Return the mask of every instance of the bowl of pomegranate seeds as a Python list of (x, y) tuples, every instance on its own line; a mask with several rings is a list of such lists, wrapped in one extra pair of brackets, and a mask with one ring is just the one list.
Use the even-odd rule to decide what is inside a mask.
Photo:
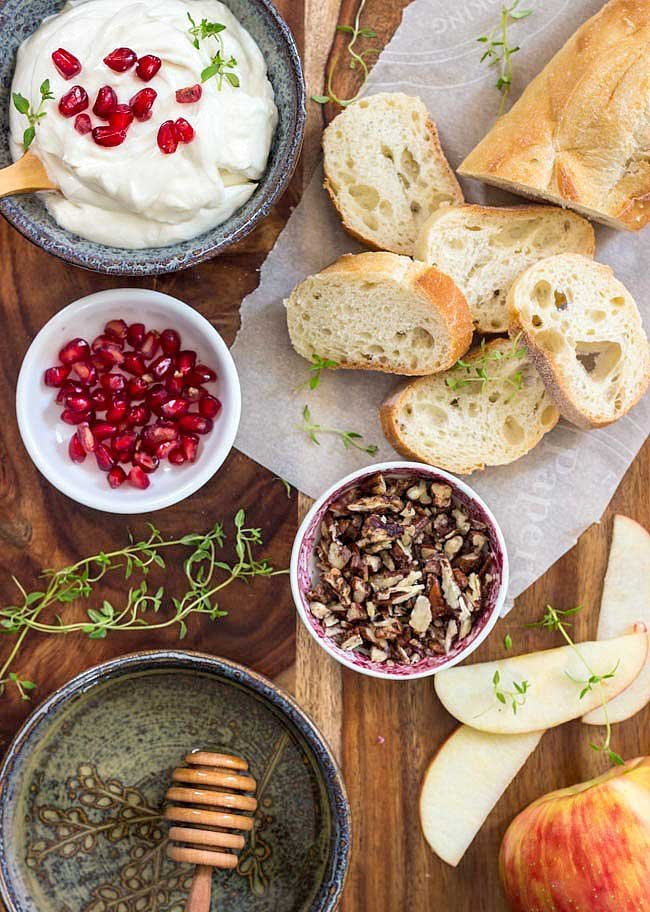
[(194, 309), (169, 295), (141, 289), (117, 289), (96, 293), (72, 303), (53, 317), (37, 335), (24, 358), (18, 381), (16, 399), (18, 422), (23, 441), (34, 464), (55, 487), (79, 503), (111, 513), (142, 513), (162, 509), (186, 498), (204, 485), (221, 466), (233, 446), (242, 407), (238, 377), (230, 352), (217, 331)]
[(502, 532), (487, 505), (468, 485), (443, 470), (414, 462), (390, 462), (367, 467), (352, 473), (326, 491), (307, 514), (295, 539), (290, 568), (293, 598), (302, 621), (319, 645), (344, 666), (374, 677), (395, 681), (429, 676), (462, 661), (484, 641), (498, 620), (508, 590), (508, 559)]

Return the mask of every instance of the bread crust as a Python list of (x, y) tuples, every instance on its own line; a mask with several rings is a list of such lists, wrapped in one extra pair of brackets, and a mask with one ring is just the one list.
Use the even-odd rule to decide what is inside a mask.
[(645, 0), (611, 0), (582, 26), (529, 85), (509, 113), (503, 116), (460, 166), (458, 173), (505, 189), (573, 208), (582, 214), (615, 228), (638, 232), (650, 221), (650, 164), (643, 154), (650, 132), (646, 101), (650, 92), (650, 4)]
[[(441, 316), (447, 326), (450, 336), (450, 357), (438, 371), (449, 369), (470, 348), (473, 334), (472, 317), (465, 297), (450, 277), (436, 269), (413, 261), (407, 257), (383, 251), (357, 254), (346, 254), (321, 271), (320, 275), (345, 275), (390, 281), (406, 280), (413, 292), (427, 301), (435, 312)], [(423, 376), (422, 371), (415, 371), (404, 366), (398, 371), (377, 363), (338, 361), (338, 369), (369, 370), (415, 377)]]
[[(371, 237), (353, 227), (347, 219), (345, 209), (342, 205), (327, 172), (327, 156), (324, 160), (324, 176), (323, 187), (327, 192), (341, 220), (342, 226), (349, 235), (373, 251), (387, 251), (400, 255), (413, 256), (413, 249), (408, 251), (387, 245), (381, 246)], [(454, 198), (454, 202), (459, 204), (464, 202), (464, 195), (456, 176), (448, 161), (442, 148), (436, 124), (431, 118), (427, 117), (425, 124), (433, 157), (437, 159), (439, 165), (448, 183), (448, 191)], [(344, 110), (338, 117), (354, 110), (354, 104)], [(383, 93), (381, 94), (403, 95), (403, 93)], [(335, 121), (332, 121), (326, 129), (330, 129)]]

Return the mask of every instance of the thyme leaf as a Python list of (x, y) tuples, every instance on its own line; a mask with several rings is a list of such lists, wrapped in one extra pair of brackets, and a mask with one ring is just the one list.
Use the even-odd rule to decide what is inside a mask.
[(507, 351), (495, 350), (488, 350), (486, 340), (482, 339), (480, 345), (481, 354), (470, 361), (459, 359), (450, 372), (445, 381), (447, 386), (454, 391), (461, 389), (471, 384), (479, 384), (482, 393), (489, 382), (502, 382), (514, 389), (506, 401), (510, 402), (523, 387), (523, 371), (517, 371), (510, 377), (495, 377), (490, 375), (489, 369), (491, 364), (518, 359), (526, 355), (526, 349), (519, 345), (519, 334), (513, 341), (512, 345)]
[(234, 88), (240, 87), (240, 81), (238, 75), (233, 71), (237, 64), (236, 58), (232, 55), (226, 56), (222, 33), (227, 28), (224, 24), (203, 19), (198, 25), (188, 11), (187, 16), (190, 23), (189, 33), (192, 37), (192, 42), (196, 50), (200, 49), (200, 42), (211, 37), (215, 38), (218, 43), (217, 52), (211, 56), (211, 63), (201, 73), (201, 79), (203, 83), (213, 77), (217, 78), (219, 91), (222, 89), (224, 79)]
[(309, 370), (310, 375), (309, 379), (297, 387), (296, 391), (307, 387), (312, 391), (318, 388), (320, 384), (322, 371), (328, 369), (336, 369), (340, 365), (336, 361), (318, 356), (319, 355), (313, 353)]
[(327, 78), (326, 94), (311, 96), (312, 101), (322, 105), (332, 101), (342, 107), (346, 107), (358, 99), (362, 92), (369, 77), (368, 56), (379, 54), (379, 48), (369, 47), (363, 50), (357, 50), (357, 43), (360, 39), (377, 38), (377, 33), (373, 28), (361, 27), (360, 22), (367, 0), (360, 0), (354, 20), (353, 25), (337, 25), (337, 31), (351, 35), (345, 51), (349, 56), (349, 68), (353, 70), (360, 70), (362, 75), (362, 81), (358, 90), (352, 97), (344, 99), (339, 97), (333, 89), (333, 80), (338, 60), (334, 60), (329, 70)]
[(368, 454), (373, 455), (378, 452), (378, 446), (374, 445), (365, 446), (358, 441), (363, 439), (360, 433), (352, 431), (345, 431), (338, 429), (319, 425), (313, 421), (309, 407), (305, 404), (302, 414), (303, 423), (299, 427), (309, 438), (315, 445), (320, 445), (320, 441), (317, 434), (333, 434), (338, 436), (346, 449), (353, 447)]
[(36, 135), (36, 127), (40, 121), (45, 117), (47, 112), (43, 110), (46, 101), (54, 99), (54, 95), (51, 90), (49, 79), (45, 79), (39, 88), (41, 100), (37, 109), (33, 110), (32, 106), (27, 98), (18, 93), (12, 93), (12, 101), (14, 106), (19, 113), (27, 117), (28, 121), (28, 125), (23, 134), (23, 148), (25, 152), (29, 149)]
[(504, 112), (512, 86), (513, 72), (512, 56), (519, 51), (521, 47), (510, 45), (508, 30), (511, 23), (529, 17), (533, 12), (533, 8), (520, 8), (520, 0), (515, 0), (510, 6), (502, 5), (499, 24), (493, 28), (489, 34), (480, 37), (476, 40), (486, 47), (481, 57), (481, 62), (487, 61), (487, 65), (496, 67), (498, 74), (496, 86), (501, 95), (501, 99), (497, 117), (501, 116)]
[(506, 690), (501, 685), (501, 677), (498, 668), (494, 673), (492, 680), (492, 684), (495, 697), (502, 705), (510, 704), (514, 715), (516, 715), (519, 708), (525, 704), (531, 684), (526, 680), (519, 682), (513, 680), (512, 683), (513, 690)]

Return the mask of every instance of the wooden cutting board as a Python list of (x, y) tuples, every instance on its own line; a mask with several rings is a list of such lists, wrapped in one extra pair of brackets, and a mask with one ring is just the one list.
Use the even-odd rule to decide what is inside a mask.
[[(326, 734), (341, 761), (352, 805), (355, 841), (352, 863), (341, 908), (346, 912), (499, 912), (505, 908), (498, 880), (496, 859), (501, 836), (514, 814), (541, 794), (602, 773), (605, 762), (589, 748), (589, 733), (576, 722), (551, 732), (499, 803), (458, 869), (447, 867), (430, 853), (419, 831), (417, 806), (420, 780), (429, 758), (455, 725), (436, 700), (431, 681), (385, 684), (340, 669), (297, 627), (286, 576), (257, 581), (244, 592), (234, 587), (221, 602), (230, 615), (215, 623), (194, 619), (183, 645), (243, 662), (291, 687)], [(49, 486), (31, 464), (19, 438), (13, 400), (19, 365), (32, 337), (49, 318), (68, 302), (90, 292), (126, 284), (166, 291), (194, 305), (232, 342), (238, 329), (240, 300), (257, 285), (260, 265), (273, 244), (316, 161), (323, 120), (337, 113), (310, 103), (307, 139), (301, 168), (283, 202), (249, 239), (218, 259), (178, 275), (148, 280), (123, 280), (95, 275), (64, 265), (31, 245), (2, 221), (0, 225), (0, 299), (4, 330), (0, 339), (0, 540), (0, 595), (5, 605), (13, 600), (11, 573), (34, 588), (40, 568), (64, 565), (86, 554), (89, 540), (106, 549), (124, 544), (127, 522), (77, 506)], [(650, 502), (647, 495), (650, 449), (647, 443), (627, 474), (601, 524), (591, 528), (569, 553), (519, 599), (514, 610), (472, 659), (479, 660), (503, 655), (503, 634), (510, 632), (517, 652), (559, 644), (554, 637), (524, 626), (540, 616), (547, 601), (561, 608), (586, 605), (573, 626), (578, 639), (594, 636), (613, 513), (622, 511), (650, 528)], [(206, 528), (219, 519), (227, 522), (241, 505), (247, 508), (250, 521), (262, 527), (268, 555), (276, 566), (286, 566), (298, 518), (298, 499), (294, 491), (290, 500), (277, 478), (242, 455), (234, 452), (216, 478), (189, 501), (151, 517), (166, 536)], [(145, 637), (132, 635), (92, 641), (82, 637), (28, 639), (15, 670), (39, 683), (32, 705), (81, 670), (120, 653), (176, 643), (174, 633)], [(290, 24), (302, 50), (311, 92), (320, 92), (336, 22), (351, 23), (358, 0), (280, 0), (276, 4)], [(650, 752), (650, 710), (615, 728), (614, 747), (627, 758)], [(408, 0), (368, 0), (363, 22), (378, 32), (377, 46), (388, 41)], [(9, 692), (0, 704), (0, 749), (4, 748), (31, 708)], [(342, 38), (339, 34), (331, 55), (339, 61), (338, 94), (353, 90), (355, 74), (341, 66)], [(8, 653), (12, 642), (0, 640), (0, 657)], [(101, 594), (119, 600), (119, 585)], [(170, 590), (181, 578), (173, 571), (168, 582)], [(142, 531), (145, 523), (134, 521), (131, 527)]]

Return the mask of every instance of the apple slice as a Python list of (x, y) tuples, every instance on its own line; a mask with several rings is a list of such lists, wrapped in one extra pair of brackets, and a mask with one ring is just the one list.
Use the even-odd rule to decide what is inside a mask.
[[(566, 646), (495, 661), (451, 668), (435, 675), (435, 689), (445, 708), (458, 720), (476, 729), (501, 734), (511, 734), (540, 731), (579, 717), (601, 705), (601, 687), (595, 686), (580, 699), (581, 683), (589, 678), (589, 673), (580, 657), (572, 647)], [(604, 682), (608, 698), (612, 699), (629, 686), (643, 668), (648, 650), (648, 640), (645, 625), (639, 623), (633, 633), (613, 639), (579, 643), (580, 652), (596, 675), (606, 675), (616, 668), (615, 674)], [(506, 702), (498, 702), (493, 679), (498, 671), (498, 687)], [(516, 685), (523, 686), (526, 681), (526, 697), (517, 695)], [(514, 698), (519, 700), (516, 713), (511, 706)]]
[(425, 774), (420, 795), (420, 821), (425, 838), (432, 849), (442, 860), (453, 866), (458, 864), (498, 800), (541, 740), (544, 731), (515, 735), (500, 735), (478, 731), (462, 724), (442, 745), (432, 760)]
[[(597, 637), (602, 640), (618, 636), (630, 630), (636, 621), (643, 621), (650, 631), (650, 535), (646, 529), (634, 520), (621, 515), (615, 515), (613, 533), (601, 604)], [(636, 714), (650, 701), (650, 655), (640, 674), (617, 698), (608, 703), (607, 710), (610, 722), (620, 722)], [(582, 721), (588, 724), (599, 725), (605, 724), (604, 710), (600, 707), (582, 716)]]

